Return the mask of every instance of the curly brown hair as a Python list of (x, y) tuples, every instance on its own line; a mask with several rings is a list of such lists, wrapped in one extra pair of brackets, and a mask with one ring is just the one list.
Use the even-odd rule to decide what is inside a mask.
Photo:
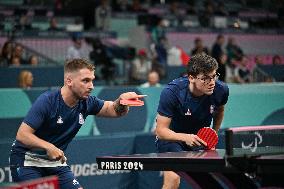
[(211, 72), (218, 69), (218, 64), (215, 58), (212, 57), (208, 55), (204, 54), (198, 54), (191, 57), (189, 62), (187, 66), (187, 74), (189, 75), (196, 76), (201, 73), (205, 74), (206, 75)]

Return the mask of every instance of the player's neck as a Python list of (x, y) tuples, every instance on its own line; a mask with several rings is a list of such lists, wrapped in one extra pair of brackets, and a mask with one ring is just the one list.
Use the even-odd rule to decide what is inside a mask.
[(62, 99), (63, 99), (65, 104), (70, 107), (72, 108), (73, 107), (77, 104), (79, 100), (75, 97), (71, 91), (65, 86), (64, 85), (61, 89), (61, 91)]
[(200, 97), (204, 95), (201, 91), (198, 90), (194, 84), (195, 83), (190, 83), (189, 86), (189, 90), (192, 96), (195, 97)]

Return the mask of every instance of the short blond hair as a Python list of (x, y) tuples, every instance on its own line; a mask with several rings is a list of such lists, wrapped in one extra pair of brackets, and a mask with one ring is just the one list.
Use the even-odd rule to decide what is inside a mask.
[(32, 72), (31, 72), (27, 70), (22, 70), (24, 71), (21, 71), (19, 75), (18, 80), (19, 87), (23, 88), (30, 87), (32, 86), (28, 86), (28, 82), (27, 84), (28, 78), (31, 74), (32, 76)]

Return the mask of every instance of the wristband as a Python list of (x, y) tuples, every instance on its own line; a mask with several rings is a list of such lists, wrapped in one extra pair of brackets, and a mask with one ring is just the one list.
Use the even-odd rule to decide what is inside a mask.
[(118, 99), (114, 101), (114, 108), (115, 112), (119, 115), (122, 115), (129, 110), (129, 107), (126, 105), (124, 105), (120, 104), (120, 98), (118, 98)]

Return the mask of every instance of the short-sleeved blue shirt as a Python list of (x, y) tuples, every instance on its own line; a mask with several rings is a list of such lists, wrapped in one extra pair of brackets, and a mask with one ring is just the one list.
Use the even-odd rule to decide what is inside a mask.
[(204, 95), (200, 97), (193, 97), (189, 89), (189, 82), (188, 77), (182, 77), (174, 80), (167, 85), (162, 92), (160, 96), (159, 106), (157, 111), (160, 115), (168, 117), (172, 119), (170, 126), (170, 129), (176, 132), (182, 133), (186, 133), (197, 134), (198, 130), (203, 127), (209, 127), (211, 123), (214, 113), (217, 109), (219, 107), (226, 104), (228, 99), (229, 94), (229, 90), (228, 86), (224, 83), (218, 80), (217, 81), (212, 95)]
[[(23, 122), (30, 126), (35, 130), (35, 135), (40, 138), (55, 145), (55, 146), (64, 151), (68, 145), (75, 136), (84, 123), (84, 121), (88, 115), (94, 115), (98, 113), (101, 109), (103, 107), (104, 101), (97, 98), (98, 97), (90, 96), (85, 100), (81, 100), (72, 108), (66, 105), (61, 95), (60, 89), (53, 91), (48, 91), (39, 96), (32, 106), (28, 113), (24, 119)], [(25, 154), (29, 153), (36, 154), (46, 154), (42, 150), (38, 150), (30, 149), (20, 142), (16, 140), (13, 145), (11, 154), (18, 154), (15, 163), (19, 165), (23, 164), (25, 158)]]

